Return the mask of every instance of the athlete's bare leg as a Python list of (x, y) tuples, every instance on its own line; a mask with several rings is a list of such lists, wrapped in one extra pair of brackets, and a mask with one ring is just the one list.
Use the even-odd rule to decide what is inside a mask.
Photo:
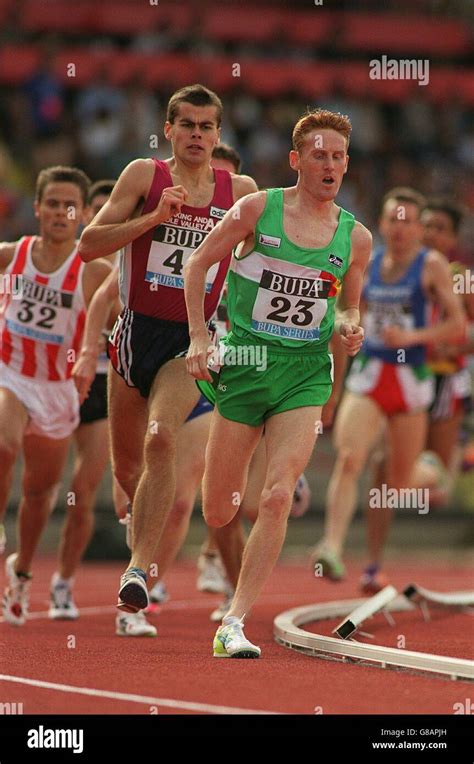
[(206, 522), (212, 527), (219, 528), (230, 522), (237, 512), (242, 501), (245, 491), (249, 466), (253, 453), (260, 440), (263, 427), (253, 427), (226, 419), (220, 415), (216, 407), (212, 415), (210, 432), (206, 452), (206, 464), (203, 482), (203, 511)]
[(379, 437), (384, 423), (384, 416), (376, 403), (369, 398), (346, 391), (342, 401), (336, 418), (334, 440), (337, 451), (337, 457), (328, 488), (324, 543), (339, 556), (342, 552), (349, 525), (356, 507), (358, 491), (358, 480), (367, 460), (369, 452)]
[(204, 470), (204, 455), (209, 432), (211, 413), (205, 413), (184, 424), (178, 433), (176, 466), (177, 482), (173, 505), (168, 516), (158, 547), (156, 558), (159, 564), (159, 578), (163, 577), (174, 561), (183, 543), (188, 531), (190, 518), (199, 486), (201, 482)]
[[(397, 489), (412, 488), (412, 477), (414, 465), (425, 443), (428, 422), (426, 411), (417, 413), (407, 413), (395, 415), (388, 420), (389, 456), (387, 467), (387, 487)], [(370, 562), (376, 565), (380, 565), (385, 544), (393, 515), (393, 510), (385, 508), (370, 508), (367, 513), (368, 542)]]
[(267, 457), (265, 441), (265, 435), (263, 435), (254, 453), (250, 464), (246, 488), (241, 508), (243, 515), (252, 523), (256, 522), (261, 495), (264, 488), (267, 465)]
[(237, 584), (241, 568), (245, 539), (242, 524), (242, 512), (238, 511), (237, 513), (227, 525), (214, 529), (215, 533), (215, 537), (220, 555), (226, 574), (228, 580), (234, 590)]
[(459, 433), (464, 416), (464, 412), (461, 410), (455, 413), (450, 419), (431, 421), (429, 425), (426, 447), (426, 449), (434, 451), (441, 459), (448, 470), (452, 469), (457, 443), (458, 443)]
[(110, 428), (110, 439), (112, 466), (114, 477), (128, 497), (133, 500), (143, 468), (143, 446), (146, 430), (148, 414), (148, 407), (147, 400), (141, 396), (137, 389), (128, 387), (122, 378), (110, 367), (108, 375), (108, 408)]
[(18, 554), (15, 569), (24, 573), (29, 573), (34, 554), (42, 532), (55, 503), (62, 473), (66, 462), (70, 441), (70, 437), (57, 440), (34, 435), (28, 435), (24, 437), (23, 452), (25, 462), (22, 489), (22, 495), (18, 517)]
[(28, 414), (26, 409), (13, 392), (8, 389), (0, 387), (0, 462), (1, 466), (0, 473), (0, 522), (4, 516), (13, 479), (13, 471), (16, 459), (21, 449), (24, 433), (28, 423)]
[(219, 549), (216, 537), (216, 533), (219, 529), (207, 527), (207, 534), (201, 548), (201, 553), (211, 555), (218, 553)]
[(240, 573), (245, 543), (245, 539), (242, 524), (242, 517), (246, 517), (251, 523), (255, 522), (258, 515), (258, 509), (262, 492), (264, 487), (267, 463), (266, 458), (265, 438), (262, 437), (255, 450), (249, 466), (248, 475), (244, 496), (238, 513), (231, 522), (220, 528), (213, 529), (220, 554), (229, 580), (235, 590)]
[(68, 579), (72, 577), (90, 540), (93, 531), (94, 521), (94, 506), (98, 488), (105, 471), (109, 457), (108, 440), (108, 427), (106, 418), (90, 423), (79, 425), (73, 436), (77, 450), (71, 487), (74, 503), (68, 506), (66, 519), (63, 527), (59, 550), (59, 561), (58, 570), (61, 578)]
[[(178, 432), (199, 398), (199, 391), (194, 381), (187, 373), (185, 359), (172, 359), (160, 369), (151, 388), (148, 405), (148, 418), (144, 448), (144, 468), (133, 501), (133, 550), (129, 567), (136, 567), (146, 571), (148, 567), (156, 558), (157, 550), (169, 511), (173, 502), (176, 486), (176, 455)], [(117, 474), (119, 481), (129, 493), (126, 486)]]
[(112, 481), (112, 488), (113, 502), (116, 515), (119, 519), (123, 519), (126, 515), (129, 502), (129, 497), (120, 485), (114, 475)]
[[(257, 518), (244, 549), (241, 572), (231, 607), (227, 615), (241, 618), (249, 612), (270, 574), (278, 558), (285, 538), (288, 518), (292, 504), (294, 491), (298, 478), (304, 470), (311, 456), (317, 437), (317, 423), (321, 416), (321, 407), (305, 407), (277, 414), (267, 420), (265, 427), (265, 439), (267, 459), (267, 466), (264, 489), (261, 496)], [(228, 458), (232, 461), (232, 451), (225, 448)]]

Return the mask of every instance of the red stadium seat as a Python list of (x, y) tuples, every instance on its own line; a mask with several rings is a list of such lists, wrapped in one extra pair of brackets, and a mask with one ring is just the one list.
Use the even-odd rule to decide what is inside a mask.
[(71, 2), (63, 0), (26, 0), (22, 12), (21, 21), (24, 29), (31, 31), (66, 32), (70, 34), (77, 34), (94, 27), (94, 21), (97, 16), (97, 4), (93, 2)]
[(36, 46), (28, 45), (5, 45), (0, 50), (0, 81), (2, 84), (19, 85), (35, 73), (37, 69), (40, 58), (40, 52)]
[[(109, 52), (96, 51), (92, 51), (85, 47), (73, 47), (69, 48), (63, 48), (55, 57), (54, 68), (57, 75), (66, 87), (77, 88), (88, 84), (94, 80), (102, 66), (110, 61), (113, 54)], [(70, 65), (75, 65), (73, 70)]]
[(286, 12), (279, 9), (235, 6), (231, 7), (220, 7), (216, 10), (208, 11), (203, 19), (201, 31), (203, 35), (212, 39), (223, 41), (232, 41), (253, 42), (266, 41), (286, 30), (288, 18)]
[(179, 54), (172, 54), (163, 56), (148, 56), (145, 63), (144, 74), (144, 84), (153, 87), (164, 87), (169, 90), (191, 82), (199, 81), (200, 65), (199, 60), (187, 55)]
[(339, 16), (336, 12), (322, 10), (316, 5), (312, 11), (297, 12), (288, 14), (287, 22), (285, 28), (285, 36), (289, 42), (304, 45), (311, 45), (315, 46), (321, 44), (329, 39)]
[(418, 56), (431, 53), (438, 56), (462, 54), (468, 51), (470, 46), (469, 30), (460, 22), (448, 19), (429, 19), (414, 16), (384, 15), (361, 13), (346, 13), (344, 17), (344, 23), (340, 38), (340, 48), (346, 50), (379, 51), (388, 55), (392, 53), (412, 53)]

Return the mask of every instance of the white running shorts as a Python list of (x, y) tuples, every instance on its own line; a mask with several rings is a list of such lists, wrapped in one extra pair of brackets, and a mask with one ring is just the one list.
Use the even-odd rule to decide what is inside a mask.
[(54, 439), (61, 439), (66, 438), (75, 430), (79, 423), (79, 396), (72, 379), (61, 381), (48, 381), (31, 379), (12, 370), (0, 361), (0, 388), (5, 388), (13, 392), (26, 409), (29, 415), (29, 420), (25, 435), (38, 435)]

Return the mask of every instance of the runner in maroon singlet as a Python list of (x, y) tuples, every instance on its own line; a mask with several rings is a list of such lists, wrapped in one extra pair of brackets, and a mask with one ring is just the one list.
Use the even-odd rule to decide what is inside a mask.
[[(187, 259), (238, 198), (257, 190), (253, 179), (210, 168), (212, 151), (219, 139), (222, 105), (216, 94), (200, 85), (192, 85), (177, 91), (169, 101), (164, 131), (173, 148), (173, 155), (169, 160), (137, 159), (126, 167), (119, 179), (110, 199), (82, 235), (80, 251), (85, 261), (125, 248), (121, 261), (121, 298), (125, 307), (118, 319), (111, 338), (109, 353), (115, 373), (109, 375), (109, 403), (113, 469), (118, 481), (133, 500), (133, 548), (131, 562), (121, 581), (118, 607), (128, 612), (136, 612), (148, 605), (146, 578), (149, 565), (153, 562), (175, 491), (175, 461), (177, 432), (200, 397), (197, 387), (187, 374), (185, 356), (190, 342), (184, 296), (183, 268)], [(231, 252), (208, 273), (204, 311), (206, 322), (211, 318), (219, 303)]]

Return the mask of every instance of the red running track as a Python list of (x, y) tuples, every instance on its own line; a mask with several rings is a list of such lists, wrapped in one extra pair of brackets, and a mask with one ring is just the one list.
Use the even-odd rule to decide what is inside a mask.
[[(0, 702), (23, 703), (24, 714), (112, 714), (266, 712), (345, 714), (453, 714), (453, 703), (463, 703), (472, 692), (472, 684), (431, 676), (317, 659), (284, 648), (273, 641), (273, 617), (291, 607), (319, 602), (361, 597), (357, 589), (358, 567), (349, 564), (349, 580), (339, 584), (313, 578), (306, 565), (281, 564), (274, 572), (247, 622), (247, 636), (262, 647), (261, 660), (213, 660), (211, 648), (215, 626), (207, 619), (218, 598), (195, 591), (195, 566), (185, 562), (174, 567), (167, 581), (172, 598), (159, 615), (149, 616), (158, 628), (158, 638), (121, 638), (114, 635), (116, 590), (122, 567), (121, 563), (86, 563), (81, 567), (75, 587), (77, 604), (83, 612), (77, 622), (51, 622), (46, 618), (49, 578), (54, 569), (54, 559), (41, 559), (35, 564), (31, 603), (32, 619), (21, 629), (0, 622), (1, 675), (51, 683), (62, 687), (41, 687), (0, 680)], [(396, 625), (390, 628), (381, 615), (366, 624), (366, 630), (374, 634), (374, 643), (396, 646), (399, 635), (405, 635), (406, 648), (472, 659), (473, 616), (437, 612), (432, 623), (425, 624), (419, 613), (395, 614)], [(401, 588), (412, 581), (439, 592), (472, 589), (472, 575), (467, 566), (400, 561), (390, 563), (386, 569), (394, 585)], [(315, 630), (329, 634), (333, 623), (320, 623)], [(94, 694), (79, 694), (77, 687)]]

